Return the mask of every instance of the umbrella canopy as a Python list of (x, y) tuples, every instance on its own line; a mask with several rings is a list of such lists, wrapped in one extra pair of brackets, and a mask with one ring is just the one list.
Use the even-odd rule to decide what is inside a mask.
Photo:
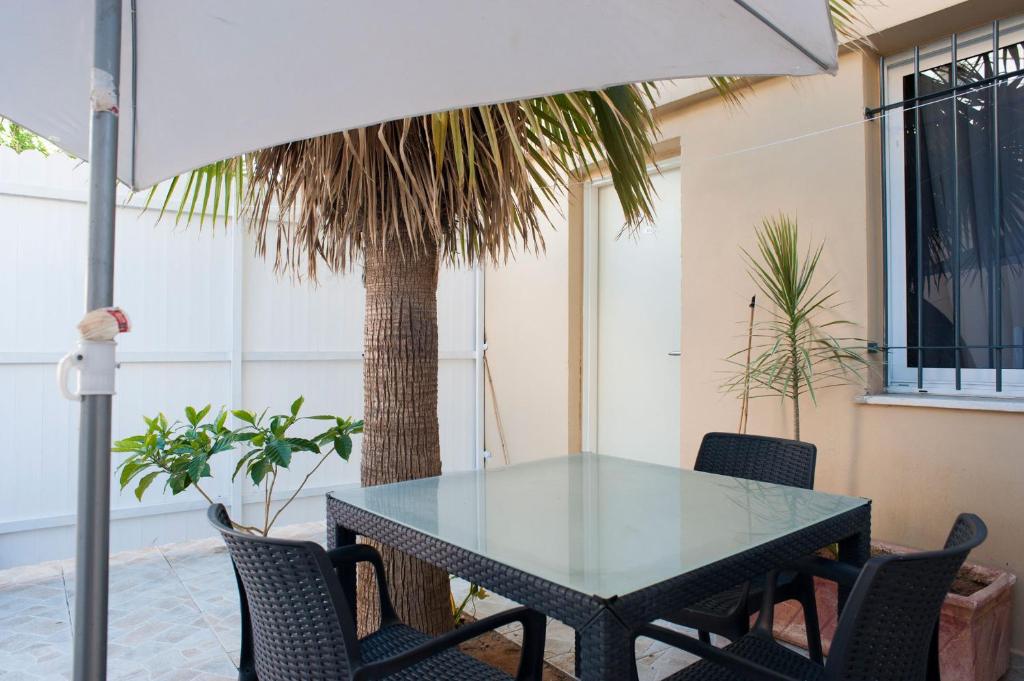
[[(636, 0), (609, 2), (586, 0), (504, 0), (482, 3), (472, 0), (341, 2), (334, 0), (135, 0), (123, 3), (118, 179), (136, 190), (204, 164), (289, 141), (434, 111), (631, 82), (706, 75), (805, 75), (835, 70), (836, 44), (827, 0)], [(19, 3), (16, 26), (0, 43), (0, 114), (43, 136), (80, 159), (89, 157), (89, 94), (103, 98), (109, 75), (92, 71), (94, 3), (77, 0)]]

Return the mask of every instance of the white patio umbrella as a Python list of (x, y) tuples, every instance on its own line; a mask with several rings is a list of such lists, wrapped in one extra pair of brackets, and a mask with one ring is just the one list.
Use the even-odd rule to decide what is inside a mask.
[[(74, 155), (91, 161), (87, 310), (113, 305), (114, 177), (136, 190), (210, 162), (286, 142), (429, 112), (639, 81), (710, 75), (807, 75), (836, 70), (837, 49), (827, 0), (445, 0), (423, 3), (410, 0), (173, 0), (47, 0), (4, 7), (8, 23), (0, 44), (0, 114), (39, 134)], [(105, 679), (109, 518), (111, 395), (83, 395), (79, 463), (75, 680)], [(105, 370), (114, 373), (112, 352)]]

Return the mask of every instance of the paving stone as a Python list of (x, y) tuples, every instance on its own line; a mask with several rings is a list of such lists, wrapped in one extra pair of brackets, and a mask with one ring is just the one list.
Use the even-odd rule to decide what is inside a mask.
[(549, 618), (546, 631), (545, 657), (548, 658), (575, 652), (575, 630), (560, 622)]
[(683, 651), (673, 648), (667, 648), (637, 660), (637, 668), (639, 681), (659, 681), (668, 677), (696, 661), (696, 657)]
[(545, 660), (550, 664), (566, 674), (573, 675), (575, 670), (575, 652), (570, 652), (548, 657)]
[[(235, 681), (239, 646), (239, 611), (235, 580), (227, 550), (219, 539), (212, 538), (119, 553), (111, 557), (108, 676), (111, 681)], [(0, 571), (0, 681), (65, 681), (70, 678), (73, 604), (75, 587), (73, 560), (52, 562)], [(694, 657), (656, 642), (641, 638), (636, 645), (641, 681), (659, 681), (692, 661)], [(549, 619), (545, 656), (551, 664), (571, 675), (574, 667), (574, 630), (559, 622)], [(514, 602), (496, 593), (470, 604), (466, 612), (479, 619), (517, 606)], [(324, 543), (324, 522), (285, 526), (274, 531), (278, 536)], [(500, 632), (518, 643), (522, 636), (521, 624), (516, 623), (500, 628)], [(459, 601), (469, 592), (469, 583), (454, 578), (451, 589)]]

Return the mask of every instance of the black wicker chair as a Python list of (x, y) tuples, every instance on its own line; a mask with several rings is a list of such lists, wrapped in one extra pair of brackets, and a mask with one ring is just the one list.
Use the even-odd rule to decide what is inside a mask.
[(942, 550), (903, 555), (880, 556), (870, 560), (862, 570), (824, 559), (809, 558), (795, 567), (802, 572), (826, 577), (853, 587), (839, 621), (827, 664), (820, 665), (775, 642), (772, 637), (773, 602), (772, 585), (777, 572), (770, 575), (760, 615), (752, 632), (721, 650), (687, 636), (653, 625), (644, 626), (636, 633), (673, 645), (705, 658), (674, 675), (667, 681), (885, 681), (938, 681), (938, 624), (941, 605), (958, 571), (971, 550), (983, 542), (987, 534), (985, 524), (975, 515), (959, 515)]
[[(314, 542), (257, 537), (234, 530), (223, 504), (211, 507), (207, 516), (223, 537), (233, 561), (240, 594), (243, 617), (239, 681), (366, 681), (385, 678), (392, 681), (459, 679), (489, 681), (506, 681), (513, 678), (455, 649), (457, 645), (508, 623), (521, 622), (525, 631), (517, 679), (541, 681), (546, 620), (540, 613), (524, 608), (516, 608), (464, 626), (434, 639), (400, 622), (390, 600), (379, 553), (371, 547), (359, 544), (327, 551)], [(359, 640), (356, 636), (353, 605), (347, 597), (338, 573), (354, 570), (357, 562), (369, 562), (375, 570), (380, 600), (381, 626), (377, 631)]]
[[(816, 459), (816, 447), (809, 443), (763, 436), (726, 433), (707, 433), (702, 441), (694, 468), (699, 471), (809, 489), (813, 489)], [(760, 609), (764, 593), (764, 578), (754, 583), (746, 583), (712, 596), (665, 619), (698, 630), (700, 640), (709, 644), (711, 632), (734, 641), (749, 632), (750, 617)], [(775, 604), (796, 599), (801, 605), (804, 613), (811, 659), (821, 662), (822, 651), (812, 577), (789, 572), (781, 574), (775, 590)]]

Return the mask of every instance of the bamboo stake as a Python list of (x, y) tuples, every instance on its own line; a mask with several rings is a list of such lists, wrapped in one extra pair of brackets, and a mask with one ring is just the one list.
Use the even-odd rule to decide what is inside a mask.
[(492, 375), (487, 355), (485, 350), (484, 357), (484, 368), (494, 407), (494, 411), (496, 424), (505, 465), (510, 464), (510, 457), (508, 452), (505, 433), (499, 409)]
[(752, 339), (756, 299), (756, 295), (751, 297), (749, 305), (750, 309), (748, 327), (748, 341), (746, 353), (744, 382), (744, 386), (741, 399), (741, 411), (738, 432), (744, 435), (747, 431), (747, 424), (749, 412), (750, 372), (750, 367), (752, 348)]

